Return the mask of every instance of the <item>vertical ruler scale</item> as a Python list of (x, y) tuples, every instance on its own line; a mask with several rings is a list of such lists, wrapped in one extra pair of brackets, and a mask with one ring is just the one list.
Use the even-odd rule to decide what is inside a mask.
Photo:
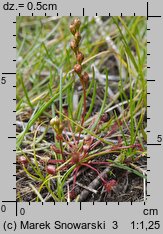
[(15, 199), (16, 192), (15, 189), (15, 178), (13, 175), (16, 171), (14, 163), (16, 160), (15, 155), (17, 154), (12, 150), (15, 150), (16, 140), (15, 112), (16, 100), (15, 102), (16, 94), (16, 50), (13, 48), (16, 44), (16, 39), (15, 34), (16, 32), (15, 15), (10, 14), (10, 17), (6, 17), (4, 10), (1, 13), (2, 20), (1, 18), (1, 30), (0, 49), (1, 53), (0, 58), (0, 73), (1, 77), (0, 90), (1, 98), (0, 96), (1, 108), (1, 116), (0, 127), (2, 134), (0, 134), (1, 150), (1, 157), (3, 161), (1, 166), (4, 174), (1, 175), (2, 181), (6, 189), (2, 189), (1, 192), (2, 196), (7, 200)]
[[(73, 0), (67, 1), (42, 1), (38, 3), (35, 1), (5, 1), (1, 1), (0, 18), (1, 29), (0, 48), (0, 73), (1, 77), (0, 90), (1, 114), (0, 121), (1, 168), (0, 172), (1, 184), (1, 191), (0, 195), (1, 203), (0, 215), (2, 216), (0, 230), (3, 234), (6, 231), (16, 230), (18, 234), (23, 232), (28, 226), (26, 222), (40, 223), (33, 229), (28, 231), (32, 233), (39, 233), (43, 229), (48, 233), (92, 233), (96, 230), (89, 228), (85, 230), (72, 228), (72, 223), (89, 222), (95, 223), (97, 233), (112, 233), (113, 229), (116, 233), (130, 233), (134, 230), (138, 233), (144, 233), (145, 230), (148, 233), (161, 233), (160, 220), (160, 213), (162, 213), (162, 202), (163, 192), (161, 178), (162, 180), (162, 169), (163, 161), (162, 157), (163, 153), (162, 140), (163, 133), (162, 120), (162, 106), (163, 94), (162, 90), (163, 86), (162, 72), (163, 36), (162, 32), (163, 24), (163, 19), (161, 15), (162, 1), (157, 0), (148, 2), (140, 0), (134, 1), (106, 1), (102, 0), (98, 2), (94, 1), (89, 2), (85, 0), (77, 2)], [(20, 203), (16, 202), (15, 181), (15, 144), (16, 140), (15, 127), (16, 83), (16, 16), (20, 15), (35, 16), (50, 16), (79, 15), (98, 16), (102, 15), (106, 16), (119, 15), (123, 16), (140, 15), (147, 16), (147, 45), (148, 49), (147, 54), (147, 81), (148, 85), (147, 96), (147, 105), (148, 110), (147, 114), (148, 152), (148, 168), (147, 201), (136, 203), (69, 203)], [(63, 229), (59, 228), (63, 222)]]
[[(150, 119), (147, 119), (148, 146), (148, 195), (150, 196), (149, 200), (151, 201), (153, 197), (157, 197), (158, 195), (158, 179), (161, 175), (162, 165), (157, 162), (161, 160), (162, 151), (163, 153), (162, 143), (163, 129), (161, 125), (162, 119), (161, 101), (163, 98), (163, 94), (162, 89), (163, 85), (161, 77), (161, 70), (162, 70), (160, 61), (159, 57), (163, 52), (163, 47), (161, 46), (163, 38), (161, 34), (159, 36), (159, 31), (163, 24), (163, 20), (161, 15), (157, 14), (157, 10), (154, 5), (151, 9), (150, 7), (152, 3), (148, 2), (147, 5), (147, 64), (147, 70), (148, 68), (147, 77), (148, 84), (147, 93), (147, 103), (148, 107), (147, 112), (147, 117)], [(162, 198), (163, 193), (161, 189), (160, 194)], [(158, 171), (158, 173), (155, 172)]]

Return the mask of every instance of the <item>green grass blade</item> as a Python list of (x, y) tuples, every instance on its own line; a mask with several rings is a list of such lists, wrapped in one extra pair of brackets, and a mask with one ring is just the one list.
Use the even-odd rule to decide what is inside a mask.
[[(62, 70), (59, 75), (60, 76), (60, 80), (59, 93), (59, 110), (61, 114), (62, 112)], [(62, 122), (62, 115), (60, 115), (60, 122)]]
[(88, 111), (85, 117), (85, 120), (87, 120), (91, 114), (92, 112), (93, 107), (94, 107), (96, 95), (96, 84), (95, 75), (94, 68), (92, 69), (93, 71), (93, 79), (92, 77), (94, 87), (93, 88), (93, 94), (91, 100), (90, 106)]
[(108, 71), (106, 74), (106, 81), (105, 92), (104, 97), (101, 108), (95, 121), (91, 128), (91, 131), (93, 131), (97, 125), (99, 121), (102, 114), (103, 114), (107, 98), (108, 94)]
[(19, 76), (21, 83), (22, 87), (26, 98), (27, 100), (28, 105), (33, 109), (33, 106), (31, 102), (30, 103), (30, 99), (28, 95), (28, 92), (25, 86), (24, 81), (22, 76), (21, 75)]
[(134, 57), (127, 42), (125, 37), (119, 25), (118, 20), (114, 17), (112, 17), (114, 22), (116, 25), (121, 35), (122, 39), (123, 42), (127, 53), (131, 60), (136, 70), (137, 71), (138, 71), (138, 67)]
[(131, 168), (131, 167), (126, 166), (126, 165), (115, 162), (111, 160), (107, 160), (110, 162), (112, 162), (114, 167), (120, 168), (126, 170), (135, 174), (144, 179), (148, 179), (146, 178), (148, 177), (142, 174), (136, 170)]
[[(58, 93), (54, 95), (48, 102), (43, 104), (35, 114), (31, 116), (30, 120), (29, 120), (27, 125), (25, 129), (24, 128), (23, 132), (21, 132), (17, 138), (16, 146), (18, 147), (18, 145), (19, 147), (25, 135), (31, 127), (40, 116), (54, 101), (55, 100), (59, 97), (59, 93)], [(72, 86), (73, 81), (70, 82), (66, 85), (64, 86), (63, 91), (64, 92), (71, 84)]]

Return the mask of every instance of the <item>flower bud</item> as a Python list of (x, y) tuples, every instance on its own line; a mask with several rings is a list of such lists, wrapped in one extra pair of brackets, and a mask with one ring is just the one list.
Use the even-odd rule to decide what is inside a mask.
[(79, 75), (81, 74), (82, 70), (82, 66), (80, 64), (76, 64), (74, 67), (74, 71)]
[(90, 135), (86, 135), (84, 138), (84, 143), (89, 146), (91, 143), (93, 139), (94, 138)]
[(85, 84), (88, 84), (89, 78), (88, 73), (84, 72), (84, 73), (81, 77), (81, 78)]
[(89, 141), (91, 139), (91, 135), (86, 135), (84, 138), (85, 141)]
[(72, 50), (76, 53), (78, 48), (78, 45), (76, 41), (74, 40), (73, 39), (70, 43), (70, 46)]
[(83, 61), (84, 59), (84, 57), (83, 53), (79, 51), (77, 54), (77, 60), (80, 65)]
[(24, 156), (20, 156), (18, 160), (19, 163), (23, 165), (27, 165), (28, 163), (28, 161), (26, 157)]
[(46, 170), (48, 174), (55, 175), (56, 171), (56, 169), (54, 165), (47, 165)]
[(89, 150), (89, 146), (87, 145), (83, 145), (83, 151), (86, 152)]
[(75, 35), (76, 31), (75, 25), (74, 24), (70, 24), (69, 28), (72, 34)]
[(75, 41), (76, 41), (78, 45), (81, 39), (81, 34), (78, 32), (76, 32), (74, 38), (75, 36)]
[(51, 119), (50, 124), (52, 126), (59, 126), (59, 124), (60, 122), (58, 117), (56, 115), (55, 117)]
[(76, 30), (79, 30), (81, 23), (80, 19), (78, 17), (74, 19), (73, 22), (74, 27), (75, 25)]

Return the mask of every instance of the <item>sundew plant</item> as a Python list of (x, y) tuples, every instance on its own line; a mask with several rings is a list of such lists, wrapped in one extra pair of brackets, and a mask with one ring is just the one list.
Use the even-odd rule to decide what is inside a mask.
[(147, 155), (146, 144), (147, 140), (146, 129), (147, 122), (146, 117), (147, 102), (146, 65), (146, 17), (97, 17), (18, 17), (16, 26), (17, 34), (17, 71), (16, 98), (17, 102), (16, 113), (16, 131), (17, 139), (16, 146), (17, 190), (16, 197), (17, 201), (53, 202), (104, 201), (141, 201), (145, 200), (144, 182), (146, 178)]

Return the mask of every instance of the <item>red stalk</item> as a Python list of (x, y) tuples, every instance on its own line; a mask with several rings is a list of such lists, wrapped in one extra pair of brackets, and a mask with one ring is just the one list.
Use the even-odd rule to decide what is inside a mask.
[(106, 184), (107, 183), (100, 174), (98, 170), (88, 164), (84, 163), (81, 164), (87, 167), (88, 167), (96, 172), (104, 184)]

